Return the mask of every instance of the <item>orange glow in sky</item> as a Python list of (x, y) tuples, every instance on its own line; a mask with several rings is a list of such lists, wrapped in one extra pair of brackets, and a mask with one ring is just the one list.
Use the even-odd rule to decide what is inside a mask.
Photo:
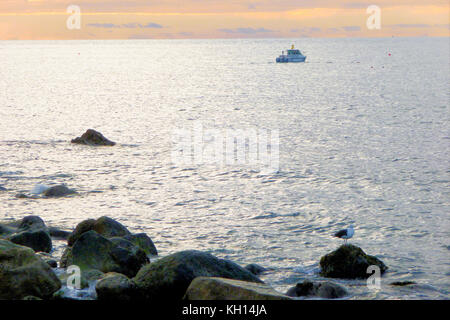
[[(135, 0), (129, 1), (117, 0), (23, 0), (0, 0), (0, 39), (132, 39), (225, 38), (288, 38), (311, 37), (379, 37), (402, 36), (450, 36), (449, 20), (450, 13), (448, 0), (376, 0), (368, 2), (356, 0), (262, 0)], [(381, 29), (368, 29), (366, 22), (370, 15), (366, 10), (369, 5), (377, 5), (380, 9)], [(80, 14), (76, 17), (66, 11), (69, 5), (76, 5), (80, 10)], [(67, 21), (72, 15), (72, 19), (79, 19), (79, 28), (68, 28)]]

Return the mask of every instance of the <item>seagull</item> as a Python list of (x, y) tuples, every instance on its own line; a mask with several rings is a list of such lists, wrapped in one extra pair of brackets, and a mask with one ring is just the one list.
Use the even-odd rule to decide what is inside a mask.
[(341, 230), (334, 234), (334, 236), (345, 240), (344, 244), (345, 243), (347, 243), (347, 239), (349, 239), (353, 237), (354, 233), (353, 225), (350, 225), (350, 227), (346, 229)]

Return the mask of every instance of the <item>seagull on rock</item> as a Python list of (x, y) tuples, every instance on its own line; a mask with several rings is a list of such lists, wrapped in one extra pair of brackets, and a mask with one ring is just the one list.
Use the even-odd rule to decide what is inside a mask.
[(347, 243), (347, 239), (349, 239), (353, 237), (354, 233), (353, 225), (350, 225), (350, 227), (346, 229), (341, 230), (334, 234), (334, 236), (345, 240), (344, 244), (345, 243)]

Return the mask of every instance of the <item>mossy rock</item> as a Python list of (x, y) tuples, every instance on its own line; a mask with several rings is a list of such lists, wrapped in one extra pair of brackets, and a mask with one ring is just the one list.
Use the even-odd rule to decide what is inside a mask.
[(96, 290), (98, 300), (114, 300), (127, 301), (132, 300), (139, 299), (139, 296), (135, 282), (122, 274), (116, 273), (108, 273), (98, 281), (95, 288)]
[(133, 234), (124, 236), (123, 239), (127, 240), (131, 242), (139, 247), (148, 255), (158, 255), (157, 249), (156, 248), (153, 242), (149, 236), (148, 238), (148, 235), (144, 233), (141, 233), (137, 234)]
[(320, 261), (321, 275), (325, 277), (350, 279), (363, 278), (367, 278), (372, 274), (367, 272), (368, 267), (374, 265), (380, 267), (380, 273), (383, 274), (388, 268), (382, 261), (375, 257), (368, 255), (360, 248), (350, 244), (343, 245), (336, 250), (322, 257)]
[(36, 252), (45, 252), (49, 253), (52, 249), (52, 241), (50, 236), (48, 232), (44, 230), (38, 230), (31, 229), (23, 231), (10, 235), (8, 238), (11, 242), (31, 248)]
[(68, 245), (72, 246), (79, 237), (84, 233), (92, 230), (107, 238), (114, 237), (123, 237), (131, 234), (127, 228), (120, 223), (109, 217), (104, 216), (95, 220), (93, 219), (88, 219), (83, 221), (77, 225), (75, 229), (72, 233), (68, 238)]
[(114, 146), (116, 143), (107, 139), (99, 132), (92, 129), (88, 129), (82, 136), (71, 140), (71, 143), (82, 144), (88, 145), (91, 146)]
[(111, 272), (116, 272), (124, 274), (130, 277), (134, 276), (143, 265), (149, 262), (148, 258), (142, 250), (135, 246), (127, 249), (118, 245), (94, 231), (89, 231), (82, 234), (78, 240), (74, 244), (72, 248), (64, 253), (64, 264), (62, 260), (62, 265), (66, 266), (75, 265), (79, 266), (81, 270), (97, 269), (104, 273)]
[(0, 299), (21, 299), (28, 296), (34, 296), (43, 299), (51, 298), (52, 294), (61, 288), (61, 283), (48, 264), (44, 261), (30, 248), (18, 245), (6, 240), (0, 240)]
[(266, 284), (215, 277), (197, 277), (190, 284), (183, 299), (186, 300), (291, 300), (291, 298), (274, 290), (273, 288)]
[(144, 299), (170, 299), (181, 299), (184, 295), (188, 287), (193, 279), (200, 276), (213, 277), (219, 277), (261, 283), (263, 282), (250, 272), (235, 263), (228, 260), (218, 258), (208, 253), (194, 250), (189, 250), (180, 252), (170, 255), (150, 264), (146, 265), (140, 269), (134, 280)]
[(296, 286), (291, 288), (287, 291), (286, 295), (292, 297), (304, 297), (302, 296), (318, 297), (326, 299), (331, 299), (340, 298), (348, 295), (347, 290), (343, 287), (335, 283), (327, 281), (313, 282), (307, 280), (296, 284)]

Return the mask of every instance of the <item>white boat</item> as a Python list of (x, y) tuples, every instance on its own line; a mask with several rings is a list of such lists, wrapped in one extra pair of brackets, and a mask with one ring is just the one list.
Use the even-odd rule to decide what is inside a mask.
[(300, 50), (294, 48), (293, 44), (291, 48), (287, 50), (287, 54), (284, 54), (284, 50), (280, 56), (276, 58), (276, 62), (279, 63), (298, 62), (304, 62), (306, 58), (300, 51)]

